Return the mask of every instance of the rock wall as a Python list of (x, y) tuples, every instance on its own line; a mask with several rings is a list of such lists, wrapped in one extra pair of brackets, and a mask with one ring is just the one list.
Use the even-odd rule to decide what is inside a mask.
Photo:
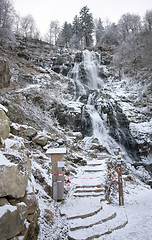
[(4, 197), (8, 196), (12, 198), (19, 198), (24, 196), (27, 186), (27, 177), (21, 173), (19, 171), (17, 166), (12, 164), (10, 165), (6, 165), (2, 163), (1, 162), (0, 169), (0, 173), (1, 171), (0, 178), (0, 197)]
[[(6, 147), (5, 144), (13, 148), (7, 153), (0, 151), (0, 240), (13, 239), (18, 239), (17, 235), (24, 237), (25, 240), (36, 240), (39, 227), (38, 228), (38, 223), (39, 209), (38, 204), (32, 183), (31, 182), (31, 167), (30, 160), (27, 156), (23, 155), (20, 159), (16, 154), (21, 151), (23, 146), (17, 145), (17, 141), (14, 141), (8, 138), (10, 131), (10, 121), (5, 112), (6, 108), (0, 105), (0, 138), (4, 138), (3, 139), (0, 146), (3, 151)], [(32, 128), (23, 129), (22, 127), (22, 131), (27, 131), (27, 136), (33, 137), (36, 134)]]

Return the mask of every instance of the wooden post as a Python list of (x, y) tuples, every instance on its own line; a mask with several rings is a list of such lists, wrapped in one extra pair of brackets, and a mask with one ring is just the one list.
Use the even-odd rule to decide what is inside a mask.
[(52, 172), (52, 198), (57, 201), (59, 200), (63, 200), (64, 190), (64, 174), (63, 170), (64, 166), (63, 156), (66, 152), (66, 148), (54, 148), (52, 149), (48, 149), (46, 153), (49, 154), (51, 154)]
[(124, 206), (124, 203), (123, 190), (122, 175), (122, 160), (120, 156), (119, 157), (120, 149), (121, 148), (118, 148), (118, 152), (117, 153), (118, 157), (117, 161), (118, 169), (118, 178), (119, 192), (119, 204), (120, 206)]

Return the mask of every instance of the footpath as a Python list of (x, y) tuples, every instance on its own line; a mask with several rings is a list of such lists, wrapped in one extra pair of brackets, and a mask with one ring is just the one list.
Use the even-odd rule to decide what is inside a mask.
[(103, 235), (111, 234), (115, 230), (123, 228), (127, 225), (128, 221), (125, 211), (124, 206), (114, 206), (106, 201), (104, 192), (105, 176), (107, 172), (106, 165), (107, 167), (106, 161), (112, 156), (104, 154), (99, 154), (96, 160), (88, 161), (86, 166), (80, 167), (77, 175), (71, 181), (71, 190), (67, 199), (61, 207), (60, 212), (62, 216), (66, 216), (68, 220), (69, 230), (69, 234), (68, 239), (73, 240), (80, 240), (103, 239)]

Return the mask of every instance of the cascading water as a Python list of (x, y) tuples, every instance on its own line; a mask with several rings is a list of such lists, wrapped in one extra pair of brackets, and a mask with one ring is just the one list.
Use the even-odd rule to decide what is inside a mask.
[(99, 56), (94, 52), (93, 51), (91, 52), (87, 50), (84, 50), (82, 53), (82, 61), (80, 62), (75, 62), (74, 66), (72, 70), (69, 75), (69, 77), (71, 77), (74, 79), (76, 86), (77, 91), (76, 96), (78, 98), (83, 95), (87, 94), (87, 90), (92, 90), (99, 89), (103, 84), (103, 82), (101, 78), (99, 78), (98, 68), (99, 62)]
[[(110, 153), (112, 149), (116, 148), (117, 144), (108, 134), (108, 130), (104, 116), (103, 119), (98, 112), (95, 106), (96, 104), (96, 99), (100, 91), (103, 87), (104, 82), (99, 76), (99, 58), (98, 54), (92, 51), (92, 52), (86, 50), (82, 52), (82, 61), (80, 62), (76, 62), (71, 72), (72, 75), (76, 86), (77, 91), (76, 96), (77, 96), (75, 100), (80, 102), (84, 104), (82, 108), (81, 109), (81, 113), (83, 126), (84, 136), (86, 135), (86, 142), (90, 140), (89, 139), (91, 133), (93, 137), (98, 139), (101, 145), (106, 148)], [(90, 130), (88, 130), (88, 125), (90, 128)], [(88, 123), (90, 120), (91, 124)]]
[(101, 148), (105, 149), (112, 154), (117, 147), (124, 146), (127, 151), (133, 156), (138, 159), (138, 148), (137, 144), (135, 140), (132, 136), (129, 130), (129, 123), (121, 108), (117, 102), (106, 92), (105, 84), (105, 80), (99, 77), (103, 75), (106, 76), (105, 67), (100, 66), (100, 59), (97, 53), (91, 51), (85, 50), (85, 51), (77, 53), (75, 57), (75, 63), (73, 68), (69, 74), (69, 77), (71, 77), (72, 83), (73, 88), (70, 89), (73, 100), (69, 104), (68, 116), (65, 112), (65, 118), (70, 115), (71, 121), (68, 120), (64, 121), (64, 125), (67, 121), (67, 123), (73, 131), (81, 131), (81, 132), (88, 147), (93, 143), (90, 141), (97, 141), (94, 139), (97, 139)]
[[(106, 117), (103, 115), (102, 118), (96, 109), (95, 106), (91, 104), (93, 95), (91, 94), (90, 93), (86, 107), (88, 113), (89, 113), (92, 124), (93, 133), (93, 137), (98, 139), (100, 143), (109, 153), (113, 153), (113, 150), (117, 148), (118, 146), (118, 145), (114, 139), (110, 136), (109, 137), (108, 128), (106, 122)], [(86, 138), (86, 141), (90, 139)]]
[(91, 89), (98, 89), (103, 83), (103, 81), (99, 78), (98, 69), (98, 63), (97, 54), (95, 52), (91, 52), (87, 50), (86, 49), (83, 53), (84, 65), (84, 69), (86, 73), (86, 76), (88, 80), (88, 87)]

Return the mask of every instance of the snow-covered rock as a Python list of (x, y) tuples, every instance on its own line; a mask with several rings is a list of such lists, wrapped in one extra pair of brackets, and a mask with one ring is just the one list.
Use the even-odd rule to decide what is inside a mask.
[(26, 136), (29, 136), (27, 137), (31, 138), (35, 137), (37, 133), (36, 129), (32, 128), (33, 127), (28, 127), (25, 132)]
[(2, 109), (6, 114), (8, 111), (8, 109), (1, 104), (0, 105), (0, 109)]
[(45, 146), (48, 140), (47, 134), (46, 134), (43, 132), (39, 132), (36, 136), (32, 138), (32, 141), (42, 146)]
[(9, 136), (10, 130), (10, 121), (5, 112), (0, 108), (0, 138), (5, 139)]
[(24, 221), (27, 215), (27, 208), (25, 204), (24, 203), (20, 203), (16, 205), (18, 206), (13, 206), (9, 204), (7, 204), (2, 207), (0, 207), (0, 234), (1, 240), (4, 240), (9, 239), (14, 237), (18, 234), (23, 230), (24, 230)]
[(24, 196), (25, 194), (26, 189), (27, 185), (27, 177), (21, 173), (18, 169), (17, 165), (10, 163), (8, 159), (0, 152), (0, 191), (0, 197), (10, 196), (14, 198), (19, 198)]

